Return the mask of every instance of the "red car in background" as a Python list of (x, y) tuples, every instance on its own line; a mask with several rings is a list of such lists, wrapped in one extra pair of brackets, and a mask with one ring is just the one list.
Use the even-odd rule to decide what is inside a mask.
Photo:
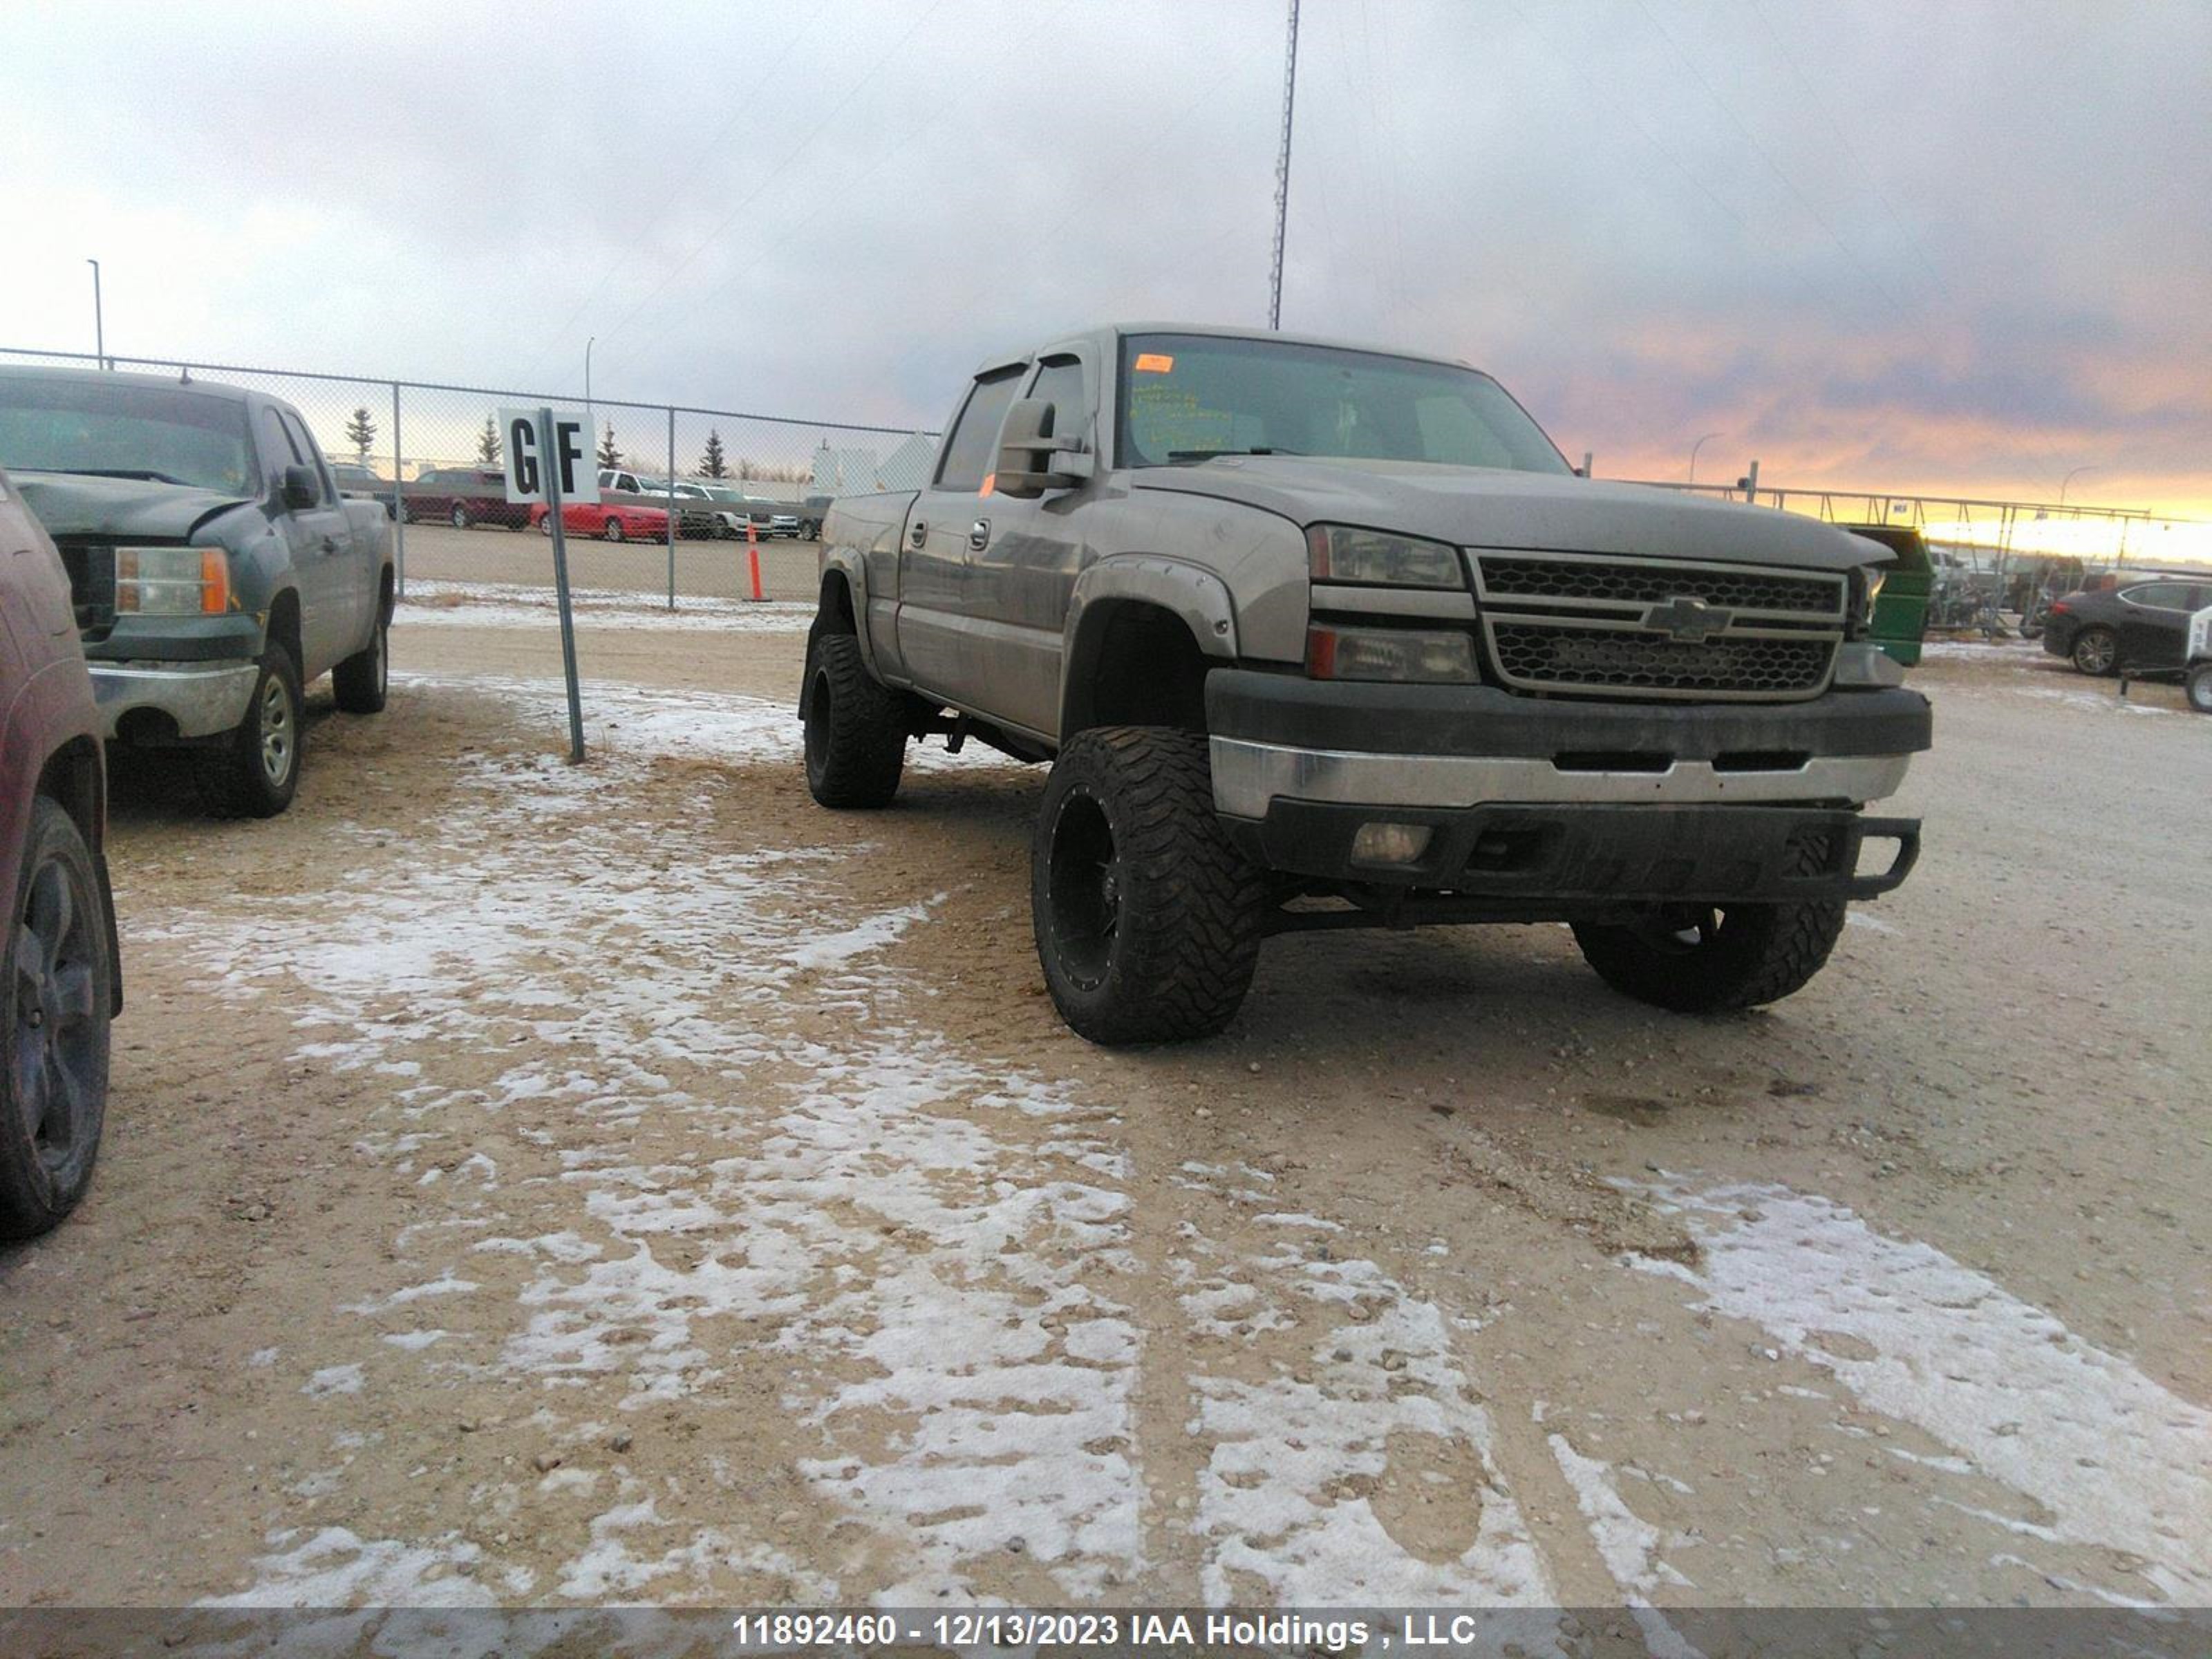
[[(562, 526), (568, 534), (599, 537), (611, 543), (631, 539), (665, 541), (669, 529), (666, 509), (599, 501), (575, 501), (562, 505)], [(544, 503), (538, 503), (529, 508), (530, 525), (541, 533), (550, 535), (550, 516)]]
[(63, 558), (4, 473), (0, 471), (0, 894), (9, 907), (0, 919), (0, 1240), (26, 1239), (57, 1225), (81, 1200), (92, 1178), (107, 1097), (111, 1019), (122, 1005), (119, 955), (105, 856), (106, 787), (100, 723)]

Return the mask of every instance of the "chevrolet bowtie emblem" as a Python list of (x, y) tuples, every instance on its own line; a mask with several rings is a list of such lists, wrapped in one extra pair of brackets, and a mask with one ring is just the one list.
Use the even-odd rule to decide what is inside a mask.
[(1643, 628), (1666, 634), (1677, 643), (1700, 644), (1727, 629), (1734, 617), (1732, 610), (1710, 605), (1694, 597), (1675, 596), (1647, 610), (1642, 619)]

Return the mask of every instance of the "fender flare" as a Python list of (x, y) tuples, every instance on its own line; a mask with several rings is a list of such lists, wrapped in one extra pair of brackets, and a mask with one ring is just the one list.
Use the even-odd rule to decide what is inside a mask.
[(1078, 648), (1087, 611), (1103, 601), (1129, 601), (1146, 604), (1173, 614), (1183, 622), (1202, 656), (1233, 662), (1237, 659), (1238, 638), (1233, 600), (1225, 584), (1214, 572), (1176, 558), (1153, 554), (1109, 555), (1084, 570), (1074, 585), (1064, 627), (1058, 707), (1064, 719), (1069, 705), (1072, 677), (1078, 670)]
[[(881, 681), (868, 624), (868, 596), (865, 562), (857, 550), (839, 547), (823, 555), (820, 575), (823, 583), (833, 574), (843, 576), (852, 604), (854, 626), (864, 662), (871, 673)], [(817, 584), (817, 615), (809, 632), (809, 642), (823, 629)]]

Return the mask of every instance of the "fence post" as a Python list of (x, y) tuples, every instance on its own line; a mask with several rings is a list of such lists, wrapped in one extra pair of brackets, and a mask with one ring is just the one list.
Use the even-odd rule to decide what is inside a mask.
[(676, 489), (675, 411), (672, 405), (667, 410), (667, 477), (668, 481), (667, 550), (667, 606), (672, 612), (676, 608), (676, 545), (678, 536), (678, 518)]
[(392, 384), (392, 400), (393, 474), (392, 486), (396, 598), (404, 599), (405, 594), (404, 559), (404, 531), (407, 517), (401, 483), (404, 464), (404, 452), (401, 430), (401, 385), (396, 381)]

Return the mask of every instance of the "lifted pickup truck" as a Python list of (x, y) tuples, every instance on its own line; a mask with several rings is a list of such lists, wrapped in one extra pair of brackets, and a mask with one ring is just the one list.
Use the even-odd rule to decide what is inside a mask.
[[(896, 791), (908, 739), (938, 732), (1053, 765), (1031, 843), (1033, 928), (1048, 992), (1073, 1030), (1102, 1044), (1186, 1038), (1218, 1030), (1241, 1006), (1264, 937), (1291, 929), (1469, 921), (1566, 921), (1595, 970), (1622, 993), (1684, 1012), (1739, 1009), (1790, 995), (1820, 970), (1843, 928), (1846, 904), (1897, 887), (1917, 854), (1918, 821), (1865, 817), (1931, 739), (1929, 707), (1867, 635), (1880, 547), (1784, 513), (1583, 479), (1497, 381), (1462, 364), (1279, 335), (1162, 325), (1105, 327), (984, 365), (963, 395), (925, 490), (839, 499), (827, 514), (801, 708), (810, 790), (830, 807), (883, 807)], [(1882, 868), (1861, 871), (1864, 840), (1895, 844)]]
[(291, 804), (301, 769), (301, 687), (330, 672), (340, 709), (374, 714), (384, 707), (394, 575), (386, 511), (378, 502), (343, 499), (297, 410), (258, 392), (153, 375), (36, 368), (0, 368), (0, 459), (57, 545), (70, 576), (72, 603), (106, 739), (191, 750), (209, 804), (228, 814), (272, 817)]

